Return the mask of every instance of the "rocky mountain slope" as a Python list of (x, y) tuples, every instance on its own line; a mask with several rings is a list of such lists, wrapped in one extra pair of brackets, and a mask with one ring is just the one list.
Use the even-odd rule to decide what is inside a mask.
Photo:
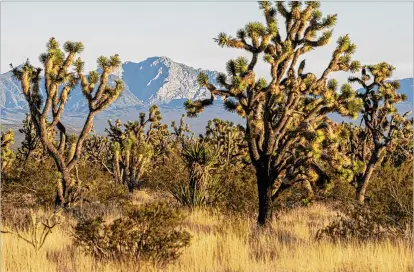
[[(140, 62), (125, 61), (121, 68), (110, 76), (111, 81), (117, 78), (123, 78), (125, 88), (120, 98), (111, 105), (103, 112), (98, 115), (95, 124), (97, 130), (103, 130), (107, 123), (106, 119), (120, 119), (124, 121), (137, 119), (139, 112), (144, 111), (152, 104), (159, 105), (164, 118), (164, 122), (168, 123), (173, 120), (178, 120), (184, 112), (183, 102), (188, 99), (207, 98), (209, 94), (207, 90), (198, 86), (197, 77), (200, 72), (205, 72), (214, 83), (218, 72), (193, 68), (184, 64), (175, 62), (166, 57), (152, 57)], [(11, 71), (0, 75), (0, 85), (1, 91), (0, 96), (1, 120), (3, 124), (20, 124), (24, 118), (27, 111), (27, 105), (18, 82), (12, 77)], [(82, 124), (88, 108), (79, 86), (72, 91), (65, 109), (65, 122), (75, 127)], [(237, 122), (244, 122), (235, 114), (228, 114), (223, 108), (220, 100), (214, 105), (209, 107), (197, 118), (188, 120), (194, 132), (202, 132), (207, 120), (217, 117)], [(412, 109), (413, 97), (413, 77), (400, 80), (401, 86), (400, 91), (407, 94), (409, 100), (400, 106), (398, 110), (405, 111)]]

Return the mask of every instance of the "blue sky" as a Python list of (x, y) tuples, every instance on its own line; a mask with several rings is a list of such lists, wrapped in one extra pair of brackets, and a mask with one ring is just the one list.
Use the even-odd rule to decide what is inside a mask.
[[(198, 68), (225, 71), (225, 64), (228, 59), (240, 56), (244, 52), (234, 49), (224, 49), (217, 46), (212, 39), (220, 32), (234, 34), (249, 21), (264, 21), (256, 2), (84, 2), (71, 3), (67, 2), (2, 2), (1, 7), (1, 72), (9, 70), (9, 63), (20, 64), (28, 58), (36, 65), (38, 56), (43, 50), (48, 39), (53, 36), (62, 43), (67, 40), (82, 41), (86, 47), (81, 56), (86, 63), (86, 69), (94, 69), (98, 55), (111, 55), (117, 52), (123, 61), (140, 61), (152, 56), (167, 56), (176, 61)], [(357, 46), (355, 57), (363, 63), (368, 64), (386, 61), (398, 67), (393, 78), (413, 77), (413, 2), (322, 2), (322, 10), (325, 14), (338, 13), (338, 20), (333, 39), (329, 45), (311, 52), (306, 58), (308, 71), (321, 72), (325, 67), (335, 46), (336, 39), (341, 35), (348, 33)], [(258, 69), (258, 75), (268, 77), (268, 70), (266, 64), (260, 63)], [(339, 79), (345, 79), (347, 75), (339, 74)]]

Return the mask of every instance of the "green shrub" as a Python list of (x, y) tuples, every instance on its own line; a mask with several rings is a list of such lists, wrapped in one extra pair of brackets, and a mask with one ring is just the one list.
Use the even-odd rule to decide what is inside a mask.
[(222, 170), (215, 175), (220, 175), (222, 178), (221, 187), (222, 185), (223, 195), (220, 199), (221, 201), (218, 205), (223, 213), (229, 213), (237, 215), (253, 214), (256, 212), (258, 200), (257, 193), (257, 189), (255, 171), (253, 167), (249, 166), (241, 170), (236, 167), (229, 166), (228, 168)]
[(56, 180), (59, 178), (55, 167), (51, 159), (47, 159), (42, 163), (33, 162), (28, 163), (22, 170), (16, 164), (10, 173), (10, 175), (2, 177), (2, 208), (5, 206), (10, 205), (16, 208), (33, 208), (42, 207), (47, 208), (53, 205), (56, 194)]
[(352, 199), (343, 198), (337, 206), (341, 210), (337, 220), (318, 232), (318, 238), (327, 237), (334, 240), (345, 240), (353, 238), (360, 240), (365, 240), (391, 238), (396, 238), (411, 239), (413, 224), (413, 189), (412, 182), (413, 174), (412, 161), (406, 161), (398, 167), (393, 166), (390, 162), (378, 167), (373, 178), (369, 195), (364, 205), (357, 203)]
[(347, 208), (342, 209), (342, 213), (338, 213), (338, 218), (331, 223), (326, 227), (318, 231), (317, 236), (318, 239), (324, 238), (328, 238), (334, 241), (342, 240), (346, 241), (351, 239), (355, 239), (359, 241), (372, 240), (379, 240), (387, 238), (391, 238), (405, 237), (407, 233), (405, 227), (400, 226), (397, 222), (393, 221), (392, 218), (378, 210), (376, 210), (371, 207), (362, 206), (361, 204), (357, 203), (351, 203), (353, 204), (343, 205)]
[(105, 171), (101, 169), (96, 165), (91, 165), (87, 164), (89, 165), (84, 166), (79, 169), (79, 175), (82, 182), (83, 191), (80, 196), (80, 200), (84, 202), (93, 203), (98, 203), (107, 204), (111, 203), (116, 204), (121, 204), (129, 200), (130, 196), (126, 187), (121, 184), (114, 183), (110, 175)]
[(144, 178), (143, 187), (155, 190), (168, 191), (167, 189), (170, 185), (175, 183), (180, 180), (188, 178), (188, 174), (185, 168), (184, 162), (183, 162), (178, 153), (179, 152), (174, 151), (167, 155), (163, 164), (153, 164), (151, 169), (147, 172)]
[(190, 239), (190, 233), (183, 231), (179, 228), (183, 218), (181, 213), (164, 203), (157, 203), (155, 204), (148, 204), (141, 206), (131, 206), (127, 207), (124, 216), (113, 221), (114, 222), (107, 223), (100, 217), (82, 221), (77, 224), (74, 235), (76, 243), (98, 259), (124, 261), (128, 260), (145, 261), (151, 262), (159, 266), (163, 266), (172, 261), (176, 260), (179, 256), (183, 247), (189, 245)]

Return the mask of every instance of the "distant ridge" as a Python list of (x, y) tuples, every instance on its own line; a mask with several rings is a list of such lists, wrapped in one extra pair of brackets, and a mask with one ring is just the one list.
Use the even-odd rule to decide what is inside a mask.
[[(102, 113), (97, 116), (95, 124), (97, 130), (102, 130), (107, 124), (106, 119), (136, 120), (140, 111), (145, 111), (150, 105), (155, 104), (159, 105), (165, 122), (179, 119), (184, 112), (183, 103), (188, 99), (196, 99), (209, 97), (209, 92), (204, 88), (200, 88), (197, 82), (197, 78), (200, 72), (206, 73), (212, 82), (216, 83), (217, 71), (206, 70), (199, 68), (197, 69), (184, 64), (175, 62), (169, 58), (164, 56), (148, 58), (140, 62), (127, 61), (123, 63), (121, 68), (110, 76), (111, 82), (120, 77), (124, 82), (125, 88), (121, 96)], [(3, 124), (21, 124), (27, 111), (27, 103), (22, 95), (19, 82), (13, 79), (11, 71), (0, 75), (0, 85), (1, 91), (0, 96), (1, 120)], [(88, 110), (87, 104), (78, 85), (72, 92), (65, 108), (64, 121), (74, 127), (81, 126)], [(195, 132), (203, 131), (207, 120), (217, 117), (237, 122), (245, 123), (242, 119), (235, 114), (227, 113), (219, 100), (214, 106), (208, 108), (196, 119), (187, 119)], [(399, 110), (411, 110), (413, 101), (413, 78), (399, 79), (401, 87), (398, 91), (407, 94), (408, 100), (399, 106)]]

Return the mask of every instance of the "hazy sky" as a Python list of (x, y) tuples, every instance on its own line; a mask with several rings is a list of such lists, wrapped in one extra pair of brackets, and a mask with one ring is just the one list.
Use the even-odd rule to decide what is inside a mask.
[[(235, 49), (222, 49), (215, 44), (212, 38), (222, 31), (233, 35), (249, 21), (264, 21), (256, 2), (100, 2), (77, 3), (61, 2), (2, 2), (1, 7), (1, 66), (2, 72), (9, 70), (9, 63), (20, 64), (28, 58), (37, 65), (38, 55), (45, 50), (45, 43), (52, 36), (62, 43), (67, 40), (82, 41), (86, 47), (81, 56), (86, 63), (86, 69), (94, 69), (98, 55), (111, 55), (117, 52), (123, 61), (140, 61), (152, 56), (167, 56), (177, 62), (181, 62), (194, 67), (221, 71), (225, 71), (225, 64), (228, 59), (239, 56), (243, 51)], [(396, 66), (395, 78), (413, 77), (413, 2), (321, 2), (323, 14), (338, 13), (338, 20), (331, 43), (312, 52), (306, 57), (309, 70), (320, 72), (328, 63), (337, 38), (341, 35), (348, 33), (357, 46), (355, 57), (363, 63), (369, 64), (386, 61)], [(269, 74), (266, 64), (262, 63), (258, 68), (259, 74), (265, 76)], [(338, 75), (341, 80), (346, 75)]]

